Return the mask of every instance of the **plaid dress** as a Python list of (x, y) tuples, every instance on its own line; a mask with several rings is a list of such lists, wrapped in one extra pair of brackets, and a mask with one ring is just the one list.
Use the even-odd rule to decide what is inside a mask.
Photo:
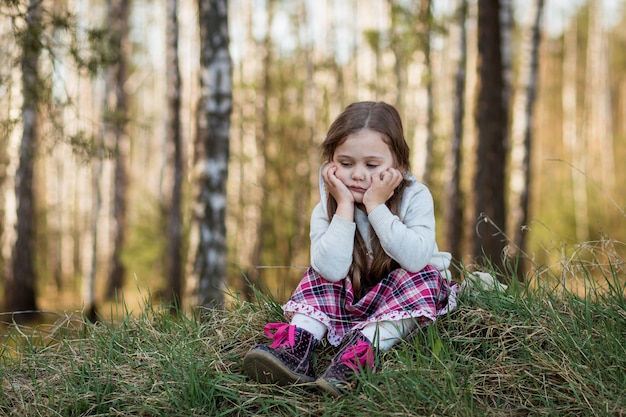
[(297, 288), (283, 307), (286, 318), (290, 320), (294, 313), (300, 313), (322, 322), (328, 329), (327, 336), (328, 342), (335, 346), (339, 345), (346, 334), (354, 330), (361, 329), (370, 323), (384, 321), (394, 321), (413, 318), (421, 326), (425, 326), (435, 321), (437, 317), (455, 308), (459, 286), (455, 284), (451, 285), (442, 275), (438, 269), (432, 266), (428, 266), (416, 273), (410, 273), (403, 269), (396, 269), (383, 279), (359, 300), (355, 300), (354, 292), (350, 279), (346, 278), (337, 282), (328, 281), (312, 268), (308, 269)]

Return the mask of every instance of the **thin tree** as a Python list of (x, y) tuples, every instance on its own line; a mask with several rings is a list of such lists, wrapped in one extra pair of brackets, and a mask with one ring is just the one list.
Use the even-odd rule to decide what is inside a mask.
[(463, 240), (463, 226), (464, 222), (463, 209), (463, 195), (461, 187), (461, 171), (462, 161), (463, 123), (465, 115), (465, 97), (467, 54), (467, 35), (466, 22), (468, 11), (468, 5), (467, 0), (460, 0), (457, 12), (458, 16), (457, 21), (460, 29), (458, 50), (459, 54), (455, 79), (454, 116), (454, 129), (450, 152), (447, 161), (447, 170), (449, 174), (449, 180), (446, 186), (446, 204), (444, 210), (444, 214), (446, 229), (446, 249), (450, 251), (454, 260), (459, 261), (461, 257), (461, 248)]
[(516, 268), (518, 279), (524, 278), (524, 264), (519, 258), (526, 250), (526, 227), (528, 222), (529, 196), (531, 177), (531, 160), (533, 117), (533, 112), (537, 90), (539, 57), (539, 48), (541, 36), (541, 22), (544, 0), (534, 0), (526, 10), (529, 19), (525, 29), (519, 73), (519, 90), (516, 95), (513, 107), (511, 138), (510, 206), (513, 241), (513, 246), (509, 252), (512, 267)]
[(183, 237), (182, 224), (182, 194), (183, 172), (183, 147), (181, 133), (181, 91), (182, 85), (179, 64), (178, 41), (179, 26), (178, 19), (178, 0), (167, 0), (167, 7), (166, 69), (167, 77), (167, 136), (170, 142), (172, 150), (173, 176), (172, 192), (169, 207), (168, 215), (166, 260), (167, 276), (169, 287), (166, 296), (174, 308), (182, 305), (181, 295), (183, 263), (181, 250)]
[[(416, 52), (420, 51), (423, 56), (423, 75), (421, 81), (423, 92), (423, 99), (420, 106), (424, 114), (424, 121), (413, 128), (421, 144), (423, 140), (423, 146), (416, 146), (413, 151), (415, 155), (419, 155), (419, 167), (417, 171), (424, 183), (429, 183), (434, 160), (433, 156), (434, 136), (434, 102), (432, 61), (431, 52), (431, 36), (433, 32), (432, 0), (421, 0), (411, 7), (406, 6), (398, 0), (388, 0), (390, 5), (389, 49), (393, 52), (395, 60), (393, 68), (396, 80), (396, 106), (401, 114), (406, 114), (410, 106), (406, 101), (408, 82), (408, 69)], [(407, 114), (407, 121), (414, 119), (414, 115)], [(411, 122), (407, 122), (407, 130), (412, 128)]]
[(433, 22), (432, 9), (432, 0), (421, 0), (419, 17), (419, 21), (423, 22), (423, 26), (421, 36), (423, 40), (421, 44), (424, 56), (424, 65), (426, 74), (424, 82), (425, 86), (427, 103), (426, 106), (426, 133), (425, 156), (423, 175), (422, 180), (428, 185), (431, 181), (432, 172), (434, 161), (434, 141), (435, 137), (434, 130), (434, 108), (435, 106), (433, 88), (433, 72), (431, 54), (431, 38)]
[[(577, 167), (589, 178), (601, 184), (603, 191), (610, 195), (613, 190), (615, 173), (614, 150), (610, 104), (610, 98), (608, 69), (607, 38), (603, 21), (603, 2), (599, 0), (590, 0), (588, 4), (589, 12), (588, 33), (586, 51), (584, 105), (583, 110), (583, 122), (581, 135), (586, 144), (587, 162), (586, 167)], [(593, 208), (606, 214), (605, 209), (606, 205), (601, 204)], [(599, 174), (599, 178), (595, 175)]]
[(2, 132), (0, 135), (0, 286), (4, 282), (6, 274), (6, 261), (3, 255), (2, 247), (5, 237), (5, 198), (7, 185), (8, 173), (7, 167), (8, 165), (8, 154), (7, 149), (9, 142), (9, 134)]
[[(19, 163), (15, 177), (15, 189), (17, 204), (16, 240), (12, 256), (12, 276), (7, 277), (6, 311), (37, 311), (36, 290), (37, 274), (35, 265), (36, 261), (35, 229), (36, 221), (36, 195), (34, 187), (34, 167), (39, 138), (40, 111), (39, 113), (41, 86), (38, 69), (38, 64), (42, 49), (41, 39), (43, 6), (41, 0), (30, 0), (26, 16), (26, 23), (21, 39), (22, 56), (21, 61), (23, 103), (21, 112), (23, 127), (19, 157)], [(16, 320), (26, 319), (26, 315), (19, 315)]]
[(94, 149), (95, 151), (94, 160), (91, 166), (91, 184), (92, 206), (90, 224), (90, 233), (87, 242), (91, 239), (89, 247), (90, 260), (85, 266), (86, 272), (83, 277), (82, 284), (82, 293), (85, 315), (92, 322), (97, 320), (98, 314), (95, 298), (95, 283), (98, 266), (99, 238), (99, 222), (102, 209), (102, 187), (101, 182), (105, 155), (104, 140), (106, 133), (106, 129), (103, 123), (99, 133), (94, 139)]
[(198, 187), (194, 221), (198, 241), (195, 257), (193, 274), (197, 277), (198, 304), (205, 306), (222, 306), (224, 301), (224, 291), (227, 277), (226, 212), (226, 186), (228, 173), (229, 151), (229, 132), (232, 107), (232, 64), (229, 51), (228, 12), (228, 0), (199, 0), (200, 56), (200, 94), (197, 117), (196, 158), (195, 162), (197, 175), (195, 181)]
[(233, 257), (241, 269), (239, 288), (241, 288), (246, 299), (251, 300), (254, 292), (252, 289), (258, 280), (258, 272), (253, 257), (260, 245), (257, 243), (260, 237), (256, 232), (261, 222), (261, 203), (263, 194), (260, 186), (249, 187), (250, 184), (259, 184), (263, 177), (262, 170), (264, 163), (261, 151), (257, 146), (256, 133), (256, 120), (259, 116), (256, 103), (261, 88), (257, 88), (256, 82), (258, 71), (257, 67), (262, 69), (261, 58), (257, 48), (257, 42), (253, 36), (254, 18), (260, 14), (254, 12), (253, 0), (245, 0), (241, 8), (241, 14), (232, 17), (241, 19), (230, 23), (245, 28), (245, 40), (242, 44), (242, 56), (256, 57), (251, 60), (239, 58), (235, 72), (237, 77), (233, 91), (235, 96), (234, 101), (241, 103), (236, 107), (237, 111), (233, 116), (233, 135), (231, 139), (231, 152), (234, 156), (234, 172), (232, 193), (236, 198), (236, 206), (229, 209), (229, 214), (236, 213), (236, 219), (231, 223), (234, 228), (228, 231), (234, 236), (234, 249)]
[(250, 266), (247, 272), (249, 283), (246, 287), (245, 292), (247, 299), (251, 299), (254, 287), (258, 287), (262, 283), (259, 268), (262, 262), (263, 243), (263, 230), (269, 227), (267, 217), (263, 214), (268, 212), (267, 207), (267, 195), (264, 191), (267, 187), (266, 167), (268, 156), (267, 139), (269, 135), (269, 100), (271, 84), (271, 71), (273, 59), (273, 53), (271, 33), (268, 29), (272, 27), (276, 6), (276, 0), (268, 0), (265, 26), (267, 30), (263, 39), (257, 42), (255, 46), (257, 70), (255, 109), (255, 136), (256, 152), (255, 165), (257, 172), (256, 184), (258, 184), (261, 193), (255, 193), (259, 210), (257, 222), (254, 229), (250, 231), (253, 244), (251, 253)]
[(124, 284), (126, 269), (121, 257), (126, 238), (126, 223), (127, 201), (128, 175), (126, 164), (129, 143), (129, 139), (126, 133), (126, 128), (128, 120), (128, 96), (124, 87), (128, 77), (128, 58), (130, 46), (128, 19), (129, 21), (130, 0), (109, 0), (109, 20), (112, 30), (112, 47), (117, 56), (117, 63), (111, 67), (112, 89), (109, 93), (109, 105), (111, 109), (109, 119), (112, 124), (114, 157), (114, 197), (113, 201), (114, 231), (114, 243), (106, 298), (111, 299)]
[[(513, 0), (500, 0), (499, 14), (500, 28), (500, 42), (502, 69), (503, 84), (502, 95), (503, 106), (505, 114), (510, 115), (513, 78), (513, 64), (512, 60), (513, 50), (513, 33), (514, 29), (513, 12)], [(504, 144), (507, 149), (509, 145), (509, 125), (504, 134)]]
[(500, 35), (500, 2), (491, 0), (480, 0), (478, 8), (478, 97), (475, 117), (478, 135), (477, 154), (477, 167), (474, 179), (475, 213), (477, 222), (473, 245), (473, 256), (477, 262), (491, 265), (496, 272), (502, 271), (502, 257), (505, 244), (503, 232), (505, 225), (505, 211), (504, 184), (506, 159), (505, 150), (505, 134), (507, 126), (507, 116), (502, 96), (503, 80)]
[(589, 221), (589, 211), (588, 196), (585, 179), (583, 172), (586, 162), (585, 137), (580, 134), (578, 126), (578, 97), (577, 90), (578, 68), (578, 31), (577, 18), (573, 17), (571, 21), (571, 26), (564, 31), (562, 76), (563, 82), (562, 93), (563, 129), (563, 141), (565, 148), (569, 153), (572, 163), (571, 173), (572, 183), (573, 207), (575, 226), (575, 236), (578, 242), (583, 242), (588, 239)]

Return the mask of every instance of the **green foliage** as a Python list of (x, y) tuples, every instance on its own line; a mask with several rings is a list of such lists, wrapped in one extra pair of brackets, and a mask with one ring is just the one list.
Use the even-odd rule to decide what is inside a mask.
[[(72, 146), (76, 154), (87, 159), (93, 158), (99, 149), (92, 138), (82, 131), (69, 136), (59, 121), (63, 112), (75, 105), (70, 99), (65, 101), (53, 93), (53, 75), (59, 62), (63, 61), (63, 65), (70, 65), (71, 61), (63, 59), (67, 55), (71, 56), (78, 70), (86, 70), (91, 77), (100, 76), (103, 69), (119, 61), (119, 37), (107, 27), (86, 27), (77, 21), (74, 13), (62, 5), (54, 4), (42, 4), (41, 18), (35, 23), (23, 24), (27, 17), (27, 2), (4, 0), (0, 3), (0, 14), (12, 17), (11, 31), (4, 32), (1, 40), (5, 54), (4, 61), (6, 68), (13, 69), (19, 66), (23, 56), (38, 56), (37, 79), (26, 83), (21, 90), (24, 95), (36, 100), (42, 116), (42, 120), (50, 123), (50, 130), (43, 129), (42, 144), (52, 146), (60, 142), (68, 143)], [(5, 116), (0, 122), (0, 132), (7, 133), (2, 137), (7, 137), (22, 120)], [(128, 120), (128, 116), (109, 111), (105, 116), (106, 121), (115, 127), (124, 125)], [(0, 85), (7, 87), (13, 81), (9, 72), (0, 74)], [(59, 91), (65, 88), (60, 82), (62, 78), (56, 77), (54, 89)], [(105, 157), (112, 153), (105, 149)]]
[(163, 276), (165, 270), (164, 257), (167, 235), (162, 231), (166, 230), (166, 218), (158, 202), (144, 194), (142, 197), (138, 197), (134, 204), (135, 209), (133, 217), (129, 223), (128, 240), (123, 251), (122, 260), (126, 266), (129, 273), (133, 275), (143, 287), (143, 283), (153, 288), (157, 288), (165, 283)]
[[(440, 415), (450, 416), (619, 415), (626, 413), (626, 376), (623, 371), (626, 366), (626, 304), (624, 283), (614, 274), (600, 287), (590, 286), (587, 296), (579, 297), (570, 292), (548, 286), (512, 286), (507, 293), (478, 291), (464, 293), (457, 309), (378, 358), (378, 373), (362, 375), (358, 389), (336, 401), (308, 386), (282, 387), (257, 384), (242, 375), (241, 359), (249, 347), (265, 340), (261, 330), (266, 322), (281, 320), (280, 305), (272, 298), (262, 297), (250, 304), (234, 298), (230, 310), (202, 310), (190, 315), (171, 315), (166, 307), (146, 305), (140, 316), (123, 313), (120, 322), (90, 324), (77, 317), (69, 317), (45, 332), (15, 328), (2, 346), (0, 412), (6, 415), (131, 415), (172, 416), (230, 415), (403, 416)], [(317, 355), (317, 371), (322, 371), (335, 348), (323, 343)]]
[(373, 29), (365, 30), (363, 34), (366, 42), (371, 49), (376, 53), (379, 53), (382, 49), (382, 43), (383, 43), (381, 31)]
[(114, 154), (114, 150), (105, 145), (100, 145), (98, 142), (98, 138), (88, 134), (83, 129), (73, 134), (67, 136), (66, 140), (71, 147), (73, 155), (77, 158), (78, 161), (86, 164), (90, 163), (96, 155), (101, 152), (103, 158), (108, 159), (113, 158)]
[(69, 52), (80, 69), (86, 70), (91, 77), (95, 77), (101, 74), (102, 70), (118, 62), (121, 51), (119, 49), (119, 36), (114, 33), (107, 27), (92, 27), (85, 30), (84, 35), (73, 37), (71, 44), (69, 46)]
[(312, 208), (311, 195), (311, 175), (317, 175), (318, 164), (310, 166), (311, 153), (319, 152), (319, 140), (311, 136), (311, 127), (307, 125), (301, 112), (293, 112), (292, 109), (305, 107), (306, 94), (305, 89), (306, 81), (294, 63), (280, 58), (270, 69), (271, 85), (281, 89), (281, 93), (272, 99), (270, 113), (272, 115), (268, 121), (268, 135), (264, 140), (265, 145), (263, 149), (266, 167), (261, 184), (252, 184), (263, 188), (261, 243), (262, 248), (261, 265), (282, 266), (263, 270), (263, 280), (269, 287), (279, 288), (286, 283), (288, 288), (294, 288), (302, 273), (300, 268), (286, 268), (286, 266), (308, 264), (309, 252), (308, 224)]

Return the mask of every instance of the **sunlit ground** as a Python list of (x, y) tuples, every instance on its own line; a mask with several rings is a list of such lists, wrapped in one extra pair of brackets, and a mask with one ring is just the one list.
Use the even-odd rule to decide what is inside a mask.
[[(38, 303), (38, 314), (34, 320), (23, 321), (23, 313), (0, 313), (0, 334), (5, 335), (8, 328), (27, 333), (37, 333), (44, 337), (51, 335), (60, 328), (68, 325), (73, 321), (84, 322), (86, 308), (79, 293), (68, 286), (65, 290), (59, 292), (55, 285), (51, 284), (39, 290)], [(152, 302), (150, 289), (146, 288), (142, 289), (136, 286), (128, 285), (116, 300), (104, 302), (97, 301), (97, 314), (99, 319), (105, 322), (118, 321), (129, 315), (138, 315), (145, 311), (147, 305)]]

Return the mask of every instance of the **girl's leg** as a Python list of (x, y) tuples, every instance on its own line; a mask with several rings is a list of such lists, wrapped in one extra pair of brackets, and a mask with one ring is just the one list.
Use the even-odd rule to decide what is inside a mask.
[(291, 319), (290, 324), (307, 331), (313, 335), (318, 342), (322, 340), (326, 333), (327, 329), (326, 325), (319, 321), (313, 318), (301, 313), (295, 313)]
[(409, 334), (412, 330), (416, 328), (417, 324), (415, 319), (411, 318), (395, 321), (385, 321), (367, 324), (361, 331), (369, 340), (371, 340), (374, 347), (381, 351), (386, 351)]
[(351, 389), (358, 373), (367, 368), (373, 371), (375, 352), (388, 350), (396, 343), (408, 335), (417, 325), (414, 318), (395, 321), (385, 321), (367, 324), (361, 331), (355, 331), (333, 358), (329, 367), (323, 375), (316, 380), (316, 385), (323, 390), (333, 396), (340, 396)]
[(434, 321), (438, 315), (443, 314), (454, 307), (456, 300), (456, 287), (451, 288), (438, 271), (432, 267), (428, 267), (418, 273), (412, 274), (402, 270), (397, 270), (384, 279), (367, 294), (354, 304), (350, 305), (350, 313), (358, 317), (363, 317), (363, 321), (352, 328), (352, 335), (335, 356), (326, 372), (316, 380), (316, 385), (333, 396), (341, 395), (351, 388), (358, 379), (357, 374), (366, 369), (374, 370), (374, 352), (378, 349), (385, 351), (404, 338), (418, 326), (424, 326)]
[[(309, 268), (288, 301), (283, 307), (286, 316), (289, 320), (299, 316), (296, 320), (306, 317), (308, 322), (312, 322), (315, 324), (309, 325), (300, 321), (296, 324), (322, 337), (326, 334), (328, 342), (334, 346), (338, 346), (343, 338), (359, 319), (347, 313), (347, 306), (351, 305), (354, 298), (350, 280), (343, 280), (339, 282), (330, 282), (317, 273), (313, 268)], [(324, 330), (318, 324), (323, 324)]]
[[(315, 311), (313, 307), (304, 305), (311, 308), (309, 313), (293, 311), (289, 312), (291, 317), (290, 323), (270, 323), (265, 328), (265, 334), (274, 341), (269, 345), (259, 344), (250, 349), (244, 358), (244, 370), (248, 376), (260, 382), (274, 383), (285, 385), (302, 382), (311, 382), (315, 380), (315, 373), (311, 361), (314, 350), (326, 333), (328, 326), (312, 316), (316, 314), (321, 317), (325, 317), (322, 312)], [(306, 273), (299, 288), (304, 287), (310, 278), (310, 274)], [(294, 294), (298, 295), (299, 289)]]

